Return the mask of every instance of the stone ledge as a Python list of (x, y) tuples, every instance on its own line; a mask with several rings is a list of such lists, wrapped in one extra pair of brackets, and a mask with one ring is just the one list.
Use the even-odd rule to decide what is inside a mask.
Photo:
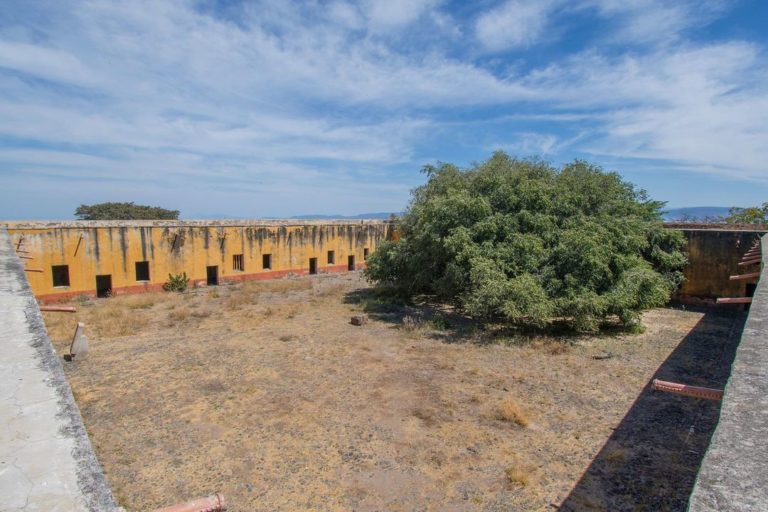
[[(689, 512), (711, 512), (736, 511), (743, 512), (768, 510), (768, 338), (768, 278), (764, 267), (763, 272), (754, 295), (747, 320), (726, 387), (721, 409), (719, 422), (701, 466), (689, 503)], [(763, 237), (763, 262), (768, 258), (768, 237)]]

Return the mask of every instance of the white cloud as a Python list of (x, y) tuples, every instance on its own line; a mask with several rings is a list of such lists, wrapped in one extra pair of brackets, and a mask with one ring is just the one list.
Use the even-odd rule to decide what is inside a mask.
[(477, 20), (475, 28), (477, 38), (487, 49), (495, 51), (519, 47), (525, 47), (538, 41), (544, 33), (554, 5), (554, 1), (546, 0), (509, 0), (500, 6), (481, 15)]
[[(300, 189), (296, 196), (334, 206), (343, 191), (351, 213), (367, 200), (400, 209), (426, 153), (442, 158), (440, 145), (424, 147), (442, 136), (477, 141), (476, 148), (503, 147), (518, 153), (551, 156), (576, 151), (627, 158), (657, 159), (738, 178), (766, 179), (763, 163), (767, 161), (768, 75), (763, 47), (740, 41), (705, 45), (686, 42), (683, 35), (692, 22), (682, 20), (691, 4), (670, 4), (647, 0), (618, 3), (590, 0), (568, 8), (595, 15), (616, 42), (626, 37), (659, 43), (631, 51), (599, 48), (557, 55), (543, 64), (487, 63), (459, 35), (474, 34), (492, 51), (533, 45), (554, 27), (557, 1), (534, 2), (511, 1), (478, 16), (446, 12), (437, 2), (296, 4), (281, 2), (247, 3), (227, 12), (198, 11), (189, 1), (63, 1), (53, 3), (49, 18), (30, 13), (29, 27), (11, 24), (0, 15), (0, 137), (23, 143), (0, 147), (1, 203), (23, 176), (56, 192), (44, 179), (79, 179), (84, 191), (96, 192), (103, 180), (118, 179), (147, 184), (144, 193), (178, 184), (193, 198), (195, 187), (249, 193), (270, 215), (289, 214), (287, 203), (306, 212), (307, 203), (286, 199), (284, 190)], [(650, 35), (666, 16), (670, 25), (646, 40), (633, 33)], [(233, 201), (219, 200), (212, 212), (231, 206)], [(675, 34), (674, 44), (665, 44), (661, 33)]]
[(726, 3), (720, 0), (674, 0), (586, 0), (576, 8), (594, 8), (601, 17), (615, 21), (615, 26), (606, 38), (622, 43), (640, 44), (645, 43), (673, 43), (679, 40), (686, 30), (704, 25), (728, 7)]
[(365, 0), (363, 8), (369, 21), (371, 28), (375, 31), (389, 30), (406, 26), (414, 22), (426, 11), (439, 2), (436, 0)]

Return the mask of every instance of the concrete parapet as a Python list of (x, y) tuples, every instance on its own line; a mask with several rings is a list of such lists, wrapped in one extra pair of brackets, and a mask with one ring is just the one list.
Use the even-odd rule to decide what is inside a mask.
[(109, 512), (117, 509), (101, 468), (94, 454), (60, 362), (48, 336), (36, 302), (27, 283), (23, 264), (15, 254), (6, 229), (0, 228), (0, 343), (3, 355), (0, 361), (0, 489), (3, 493), (0, 510), (48, 511), (71, 512), (88, 511)]
[[(749, 314), (724, 392), (719, 422), (701, 466), (689, 504), (689, 512), (768, 511), (768, 338), (768, 279), (763, 267), (762, 276), (755, 291)], [(768, 236), (764, 236), (762, 245), (763, 261), (768, 257)]]

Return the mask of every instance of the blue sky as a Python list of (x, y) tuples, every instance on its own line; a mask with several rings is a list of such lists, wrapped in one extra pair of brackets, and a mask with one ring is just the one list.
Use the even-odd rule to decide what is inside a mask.
[(4, 0), (0, 9), (0, 219), (71, 218), (77, 204), (125, 200), (180, 209), (183, 217), (278, 217), (309, 213), (346, 214), (404, 209), (411, 188), (422, 183), (421, 165), (439, 160), (466, 166), (500, 149), (520, 157), (539, 156), (557, 165), (580, 157), (618, 172), (672, 207), (749, 205), (768, 202), (768, 1), (565, 0), (442, 2), (435, 0), (374, 0), (355, 2), (265, 2)]

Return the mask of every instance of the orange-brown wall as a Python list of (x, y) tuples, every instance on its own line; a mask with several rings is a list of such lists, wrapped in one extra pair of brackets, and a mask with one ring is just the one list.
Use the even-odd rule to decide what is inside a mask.
[[(339, 221), (296, 223), (277, 221), (218, 222), (188, 221), (80, 221), (58, 223), (6, 222), (11, 239), (21, 248), (28, 269), (39, 269), (43, 272), (26, 272), (35, 297), (46, 302), (79, 295), (95, 295), (97, 275), (110, 275), (114, 294), (160, 289), (170, 274), (186, 273), (192, 285), (206, 281), (206, 266), (218, 266), (219, 282), (274, 278), (292, 274), (309, 274), (309, 258), (317, 258), (318, 273), (347, 271), (348, 256), (354, 255), (357, 269), (364, 267), (364, 249), (372, 253), (382, 241), (391, 237), (391, 223), (382, 221), (344, 222)], [(52, 270), (53, 265), (68, 265), (70, 286), (54, 288)], [(137, 281), (135, 263), (149, 261), (150, 281)], [(244, 271), (233, 270), (233, 257), (237, 254), (243, 254)], [(272, 254), (272, 266), (269, 271), (262, 268), (262, 254)], [(327, 263), (328, 251), (335, 251), (335, 264)]]
[(729, 280), (730, 275), (749, 273), (759, 271), (759, 266), (749, 267), (737, 266), (742, 256), (756, 240), (765, 234), (765, 230), (725, 229), (722, 225), (706, 229), (698, 229), (684, 228), (680, 229), (686, 238), (689, 263), (684, 270), (685, 281), (677, 292), (675, 298), (682, 301), (701, 301), (713, 302), (720, 297), (738, 297), (746, 295), (748, 284), (754, 285), (756, 280)]

